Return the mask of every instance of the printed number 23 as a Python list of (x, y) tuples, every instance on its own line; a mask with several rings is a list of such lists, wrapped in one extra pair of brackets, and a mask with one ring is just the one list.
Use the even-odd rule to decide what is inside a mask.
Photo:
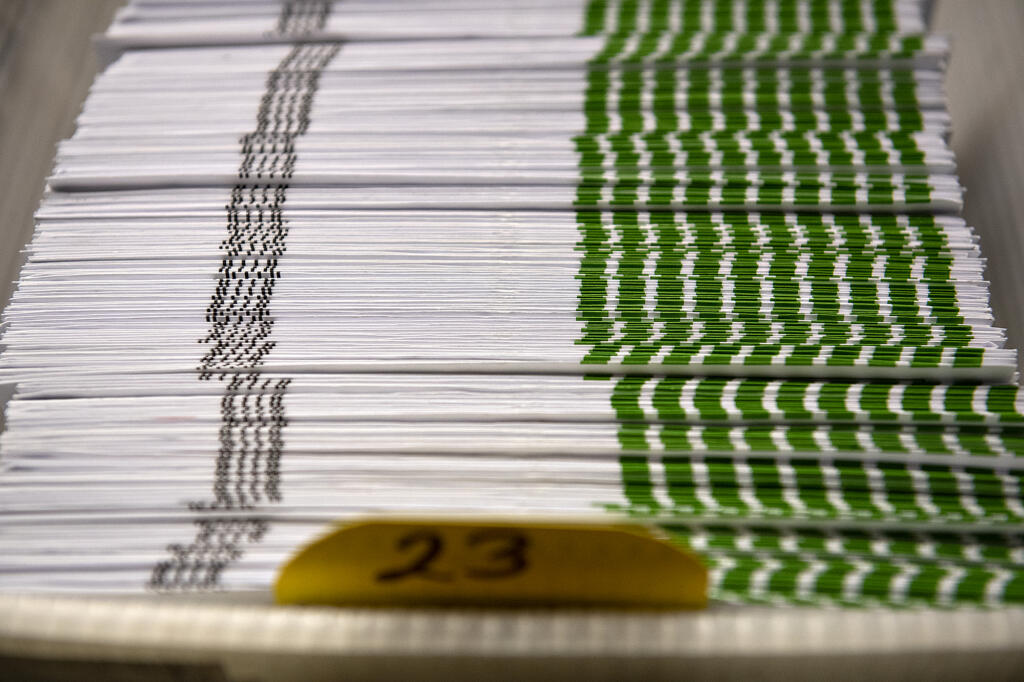
[[(512, 577), (525, 571), (528, 566), (526, 552), (529, 543), (525, 535), (512, 529), (490, 528), (471, 532), (466, 539), (466, 546), (472, 548), (485, 548), (482, 564), (466, 566), (464, 570), (465, 576), (472, 579), (486, 580)], [(416, 547), (420, 548), (415, 557), (405, 565), (379, 572), (376, 576), (377, 582), (392, 582), (414, 576), (438, 582), (449, 582), (455, 579), (454, 572), (436, 569), (433, 564), (444, 554), (444, 541), (441, 535), (433, 531), (423, 529), (410, 532), (400, 537), (395, 546), (402, 553)]]

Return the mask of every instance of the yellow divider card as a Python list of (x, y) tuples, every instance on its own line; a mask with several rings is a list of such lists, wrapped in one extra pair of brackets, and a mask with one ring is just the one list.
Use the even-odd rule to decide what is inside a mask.
[(707, 569), (697, 557), (654, 536), (647, 528), (637, 525), (609, 525), (508, 521), (467, 522), (444, 520), (371, 520), (344, 525), (301, 550), (283, 567), (275, 586), (276, 600), (283, 604), (373, 605), (386, 606), (455, 605), (499, 606), (586, 605), (629, 608), (701, 608), (707, 604)]

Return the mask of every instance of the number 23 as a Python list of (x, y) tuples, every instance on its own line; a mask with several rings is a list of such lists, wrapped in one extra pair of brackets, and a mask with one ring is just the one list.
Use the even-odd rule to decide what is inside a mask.
[[(527, 537), (517, 530), (499, 528), (486, 528), (471, 532), (466, 538), (465, 545), (470, 548), (489, 547), (489, 551), (484, 555), (485, 565), (469, 565), (464, 568), (464, 575), (470, 579), (485, 580), (508, 578), (520, 574), (528, 568), (526, 554), (529, 544)], [(433, 564), (444, 553), (444, 540), (440, 534), (426, 529), (410, 531), (399, 538), (396, 544), (397, 549), (403, 553), (417, 546), (423, 547), (411, 562), (403, 566), (382, 571), (376, 574), (376, 582), (393, 582), (414, 576), (438, 582), (450, 582), (455, 579), (453, 572), (436, 569)]]

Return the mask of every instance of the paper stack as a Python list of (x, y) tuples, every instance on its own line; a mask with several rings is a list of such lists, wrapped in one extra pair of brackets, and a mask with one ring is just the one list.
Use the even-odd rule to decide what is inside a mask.
[(95, 82), (73, 138), (62, 143), (17, 292), (6, 310), (0, 377), (18, 385), (2, 440), (0, 590), (85, 592), (268, 590), (280, 563), (334, 521), (381, 515), (630, 519), (658, 525), (708, 561), (714, 600), (775, 603), (996, 605), (1024, 601), (1023, 401), (1015, 382), (1016, 356), (993, 323), (977, 240), (963, 220), (942, 89), (946, 43), (928, 33), (914, 0), (395, 0), (316, 2), (136, 0), (121, 12), (102, 46), (122, 54)]

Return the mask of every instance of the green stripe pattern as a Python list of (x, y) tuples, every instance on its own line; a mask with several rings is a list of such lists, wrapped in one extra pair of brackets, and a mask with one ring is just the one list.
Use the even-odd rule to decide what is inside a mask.
[(999, 425), (1012, 434), (1014, 426), (1024, 425), (1024, 393), (1015, 385), (905, 383), (880, 381), (869, 384), (851, 381), (815, 381), (701, 377), (696, 378), (628, 376), (616, 382), (611, 400), (621, 423), (653, 421), (708, 423), (849, 423), (937, 425), (962, 424)]
[(771, 604), (782, 603), (853, 606), (947, 606), (964, 605), (987, 606), (1024, 601), (1024, 571), (1019, 570), (1024, 554), (1019, 536), (997, 533), (972, 534), (932, 532), (794, 529), (763, 527), (706, 526), (665, 526), (671, 540), (701, 553), (708, 565), (716, 596), (725, 600)]
[[(708, 34), (716, 37), (718, 43), (727, 43), (730, 35), (800, 37), (833, 34), (850, 39), (885, 37), (900, 34), (899, 15), (910, 3), (897, 0), (865, 0), (861, 1), (809, 0), (687, 0), (681, 4), (665, 0), (652, 0), (643, 15), (638, 14), (638, 0), (592, 0), (587, 4), (582, 33), (586, 35), (608, 34), (611, 42), (624, 41), (634, 33), (638, 24), (643, 23), (650, 27), (650, 34), (660, 35), (675, 27), (671, 37), (674, 42), (684, 43), (695, 35)], [(736, 46), (746, 48), (739, 55), (752, 54), (754, 59), (763, 60), (762, 54), (753, 51), (759, 42), (755, 39)], [(651, 41), (654, 35), (642, 34), (641, 40)]]
[(1024, 603), (1024, 483), (1024, 401), (1010, 379), (1017, 360), (987, 312), (988, 293), (974, 234), (957, 216), (961, 193), (943, 137), (947, 121), (941, 89), (942, 48), (922, 31), (917, 3), (886, 0), (676, 0), (591, 0), (581, 33), (604, 39), (588, 70), (584, 107), (585, 129), (574, 140), (578, 154), (579, 343), (585, 364), (606, 373), (622, 449), (623, 499), (603, 507), (659, 524), (673, 540), (700, 552), (711, 569), (713, 598), (737, 602), (901, 606)]

